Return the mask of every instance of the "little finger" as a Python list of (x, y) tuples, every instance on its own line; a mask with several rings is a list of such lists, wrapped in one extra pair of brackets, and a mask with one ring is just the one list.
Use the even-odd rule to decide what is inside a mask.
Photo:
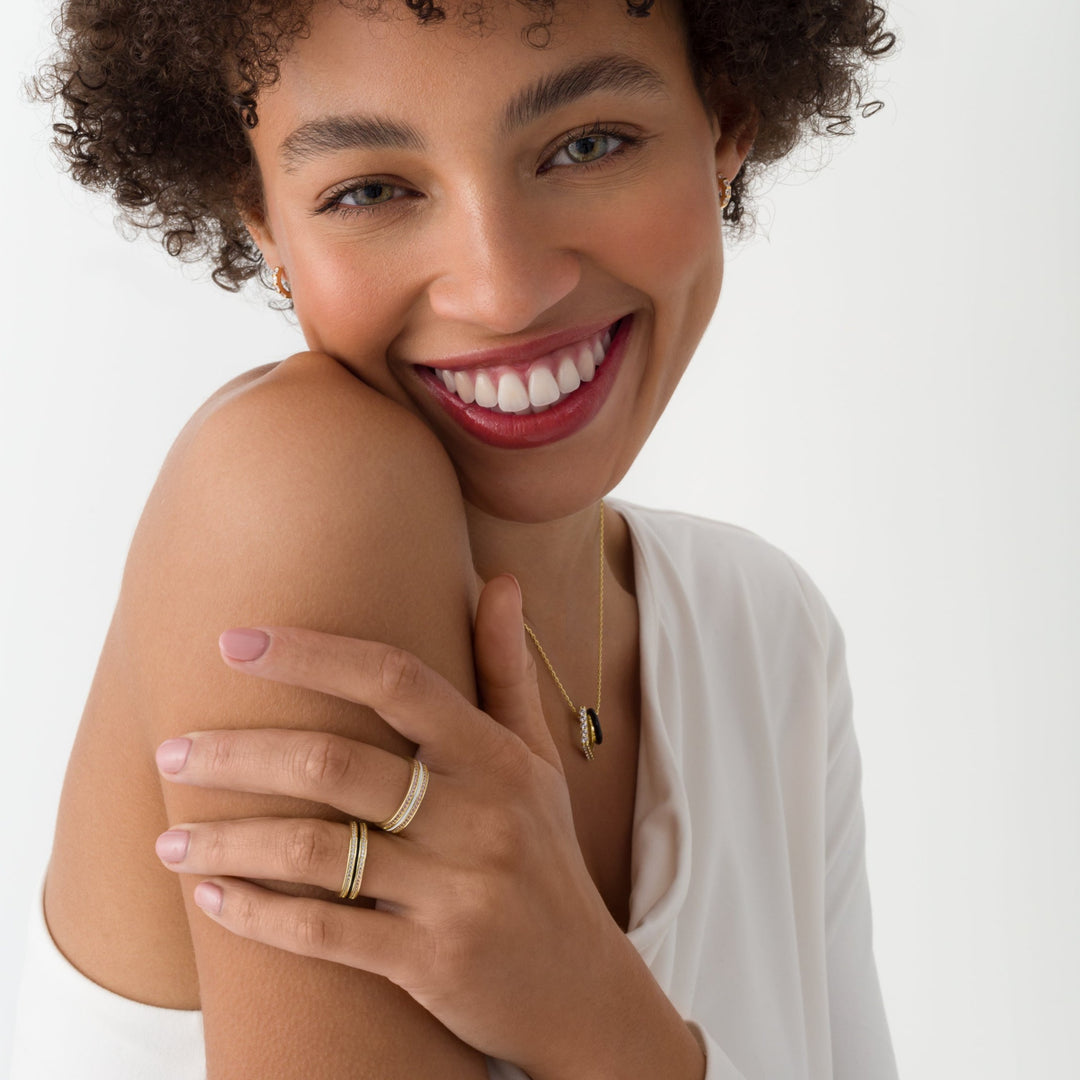
[(224, 877), (198, 883), (194, 891), (194, 902), (220, 925), (234, 934), (294, 953), (325, 959), (382, 975), (400, 984), (409, 971), (411, 954), (416, 951), (415, 937), (406, 918), (390, 912), (343, 905), (321, 900), (286, 896), (247, 882)]

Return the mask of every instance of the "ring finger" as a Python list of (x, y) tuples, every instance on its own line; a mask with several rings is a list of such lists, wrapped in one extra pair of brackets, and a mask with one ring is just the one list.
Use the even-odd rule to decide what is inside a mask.
[[(351, 831), (347, 824), (319, 819), (277, 818), (255, 818), (226, 821), (176, 825), (158, 837), (155, 847), (165, 867), (180, 873), (248, 878), (313, 885), (340, 894), (349, 858)], [(421, 874), (430, 887), (430, 853), (419, 853), (414, 845), (369, 826), (360, 895), (404, 905), (409, 897), (417, 897)]]

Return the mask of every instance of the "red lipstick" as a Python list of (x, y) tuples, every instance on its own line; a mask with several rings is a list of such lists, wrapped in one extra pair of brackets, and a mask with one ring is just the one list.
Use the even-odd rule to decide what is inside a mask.
[[(613, 385), (625, 353), (633, 318), (626, 316), (613, 325), (613, 338), (591, 381), (585, 382), (563, 399), (541, 412), (508, 413), (466, 403), (454, 393), (450, 392), (430, 367), (418, 367), (417, 371), (424, 385), (449, 417), (475, 438), (489, 445), (506, 449), (527, 449), (542, 446), (568, 437), (587, 425), (600, 410)], [(439, 361), (438, 366), (449, 369), (528, 362), (589, 336), (579, 329), (513, 348), (474, 354)], [(596, 333), (608, 327), (602, 324), (591, 331)]]

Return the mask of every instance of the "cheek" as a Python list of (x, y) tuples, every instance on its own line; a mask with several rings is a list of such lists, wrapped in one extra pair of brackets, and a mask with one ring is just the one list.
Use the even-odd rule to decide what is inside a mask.
[[(705, 304), (710, 315), (719, 291), (722, 269), (722, 255), (719, 208), (709, 181), (694, 170), (685, 170), (682, 176), (659, 178), (629, 190), (623, 199), (613, 199), (604, 215), (604, 226), (594, 248), (594, 257), (659, 304), (675, 305), (677, 318), (691, 316), (691, 310)], [(613, 254), (618, 258), (618, 268), (609, 263)]]
[[(327, 352), (355, 367), (364, 368), (383, 359), (388, 345), (400, 331), (408, 308), (410, 284), (402, 275), (402, 260), (367, 257), (355, 242), (331, 241), (294, 255), (294, 279), (304, 285), (294, 291), (294, 308), (309, 347), (314, 350)], [(365, 377), (372, 377), (376, 372), (363, 370)]]
[(599, 260), (602, 250), (617, 254), (618, 267), (610, 260), (605, 268), (641, 293), (650, 305), (652, 318), (650, 362), (635, 392), (640, 402), (646, 403), (650, 428), (672, 395), (704, 333), (716, 307), (723, 275), (723, 257), (720, 208), (711, 173), (686, 168), (679, 177), (661, 179), (627, 193), (626, 201), (604, 217), (604, 235), (598, 238), (594, 253)]

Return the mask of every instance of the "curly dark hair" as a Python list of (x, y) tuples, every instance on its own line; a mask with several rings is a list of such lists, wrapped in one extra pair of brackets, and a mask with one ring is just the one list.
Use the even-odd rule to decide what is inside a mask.
[[(263, 269), (261, 256), (245, 228), (239, 208), (257, 209), (262, 205), (258, 173), (245, 127), (257, 122), (255, 103), (259, 90), (278, 79), (278, 63), (292, 41), (305, 33), (315, 0), (64, 0), (55, 27), (60, 50), (39, 72), (30, 89), (38, 99), (58, 104), (62, 119), (53, 124), (56, 147), (76, 181), (92, 189), (109, 191), (126, 220), (159, 236), (168, 253), (186, 261), (210, 260), (215, 283), (234, 292)], [(784, 157), (806, 136), (850, 134), (854, 114), (870, 115), (882, 105), (865, 97), (869, 65), (892, 50), (896, 36), (885, 28), (886, 11), (872, 0), (680, 0), (696, 80), (705, 100), (713, 105), (732, 97), (757, 111), (760, 126), (750, 155), (735, 182), (724, 220), (738, 227), (747, 213), (749, 187), (764, 168)], [(538, 17), (525, 33), (528, 43), (543, 48), (557, 0), (518, 0)], [(434, 0), (404, 0), (421, 21), (439, 21), (447, 16)], [(629, 17), (647, 17), (655, 0), (623, 0)], [(340, 0), (373, 12), (379, 0)], [(472, 19), (482, 19), (481, 3), (462, 7)], [(233, 84), (226, 75), (223, 56), (233, 57)]]

